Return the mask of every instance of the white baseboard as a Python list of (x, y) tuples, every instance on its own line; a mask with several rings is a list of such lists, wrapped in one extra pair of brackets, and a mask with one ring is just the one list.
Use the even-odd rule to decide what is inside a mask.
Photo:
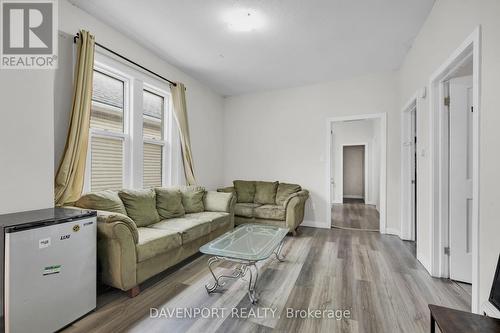
[(489, 317), (500, 319), (500, 312), (491, 302), (487, 301), (481, 306), (481, 312), (483, 312)]
[(386, 234), (395, 235), (399, 237), (400, 237), (400, 230), (393, 228), (386, 228), (385, 233)]
[(430, 260), (429, 260), (425, 257), (419, 252), (417, 251), (416, 257), (417, 255), (417, 260), (421, 263), (430, 275), (432, 276), (431, 269)]
[(325, 225), (325, 224), (318, 221), (306, 220), (305, 220), (299, 225), (301, 226), (319, 228), (325, 229), (329, 229), (332, 227), (329, 225)]

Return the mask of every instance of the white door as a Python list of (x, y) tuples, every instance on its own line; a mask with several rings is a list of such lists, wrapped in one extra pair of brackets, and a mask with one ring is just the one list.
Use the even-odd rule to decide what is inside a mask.
[(449, 105), (450, 139), (450, 151), (449, 160), (450, 164), (449, 183), (449, 197), (450, 209), (449, 213), (450, 239), (450, 279), (472, 283), (472, 253), (471, 235), (472, 213), (472, 114), (472, 76), (457, 78), (451, 79), (449, 83), (449, 93), (450, 101)]

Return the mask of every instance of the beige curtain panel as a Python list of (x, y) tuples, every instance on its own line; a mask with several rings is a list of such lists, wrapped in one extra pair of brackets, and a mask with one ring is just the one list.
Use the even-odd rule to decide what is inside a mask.
[(85, 169), (89, 138), (90, 118), (92, 94), (95, 41), (95, 37), (86, 31), (81, 30), (77, 46), (77, 59), (75, 71), (75, 77), (71, 118), (65, 148), (63, 154), (55, 179), (55, 205), (62, 205), (69, 202), (75, 202), (81, 195), (83, 188)]
[(176, 86), (172, 85), (171, 87), (173, 106), (176, 121), (179, 129), (181, 145), (181, 149), (183, 160), (184, 170), (186, 181), (188, 185), (196, 185), (196, 181), (194, 173), (194, 164), (192, 154), (190, 139), (188, 120), (187, 113), (185, 93), (185, 87), (182, 83), (176, 82)]

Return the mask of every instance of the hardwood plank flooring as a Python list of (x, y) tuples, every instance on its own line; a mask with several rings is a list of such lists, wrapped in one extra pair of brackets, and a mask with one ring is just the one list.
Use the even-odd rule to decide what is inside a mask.
[[(98, 295), (98, 306), (96, 310), (68, 327), (64, 332), (402, 332), (428, 332), (429, 326), (428, 302), (463, 310), (470, 310), (470, 295), (460, 286), (451, 280), (432, 278), (412, 254), (411, 249), (397, 237), (373, 232), (338, 229), (327, 230), (301, 227), (296, 237), (288, 237), (284, 248), (285, 262), (281, 263), (272, 258), (258, 264), (260, 269), (259, 289), (260, 301), (255, 306), (250, 303), (246, 294), (247, 281), (230, 279), (221, 291), (208, 295), (203, 286), (212, 279), (207, 267), (207, 255), (197, 255), (141, 285), (142, 292), (135, 298), (129, 298), (122, 292), (109, 288)], [(150, 318), (150, 308), (169, 310), (203, 308), (217, 310), (216, 315), (192, 318)], [(307, 315), (307, 310), (349, 310), (350, 318), (312, 318)], [(216, 271), (229, 273), (232, 263), (217, 264)], [(261, 311), (261, 316), (242, 316), (243, 310), (247, 313)], [(297, 317), (289, 317), (289, 313), (302, 314)]]
[(367, 205), (363, 203), (349, 202), (350, 203), (337, 204), (333, 204), (332, 209), (332, 227), (351, 229), (359, 229), (371, 231), (378, 231), (380, 227), (379, 218), (380, 220), (379, 213), (374, 205)]

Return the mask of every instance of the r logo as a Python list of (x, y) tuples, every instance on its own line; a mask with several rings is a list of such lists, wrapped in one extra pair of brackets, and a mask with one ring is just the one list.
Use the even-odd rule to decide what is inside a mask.
[(22, 2), (10, 3), (3, 2), (3, 54), (51, 54), (53, 50), (52, 33), (53, 24), (52, 9), (53, 3), (24, 3)]
[(57, 0), (36, 0), (26, 1), (0, 0), (1, 6), (1, 44), (2, 68), (26, 68), (30, 69), (43, 68), (55, 68), (56, 64), (55, 60), (57, 51)]

